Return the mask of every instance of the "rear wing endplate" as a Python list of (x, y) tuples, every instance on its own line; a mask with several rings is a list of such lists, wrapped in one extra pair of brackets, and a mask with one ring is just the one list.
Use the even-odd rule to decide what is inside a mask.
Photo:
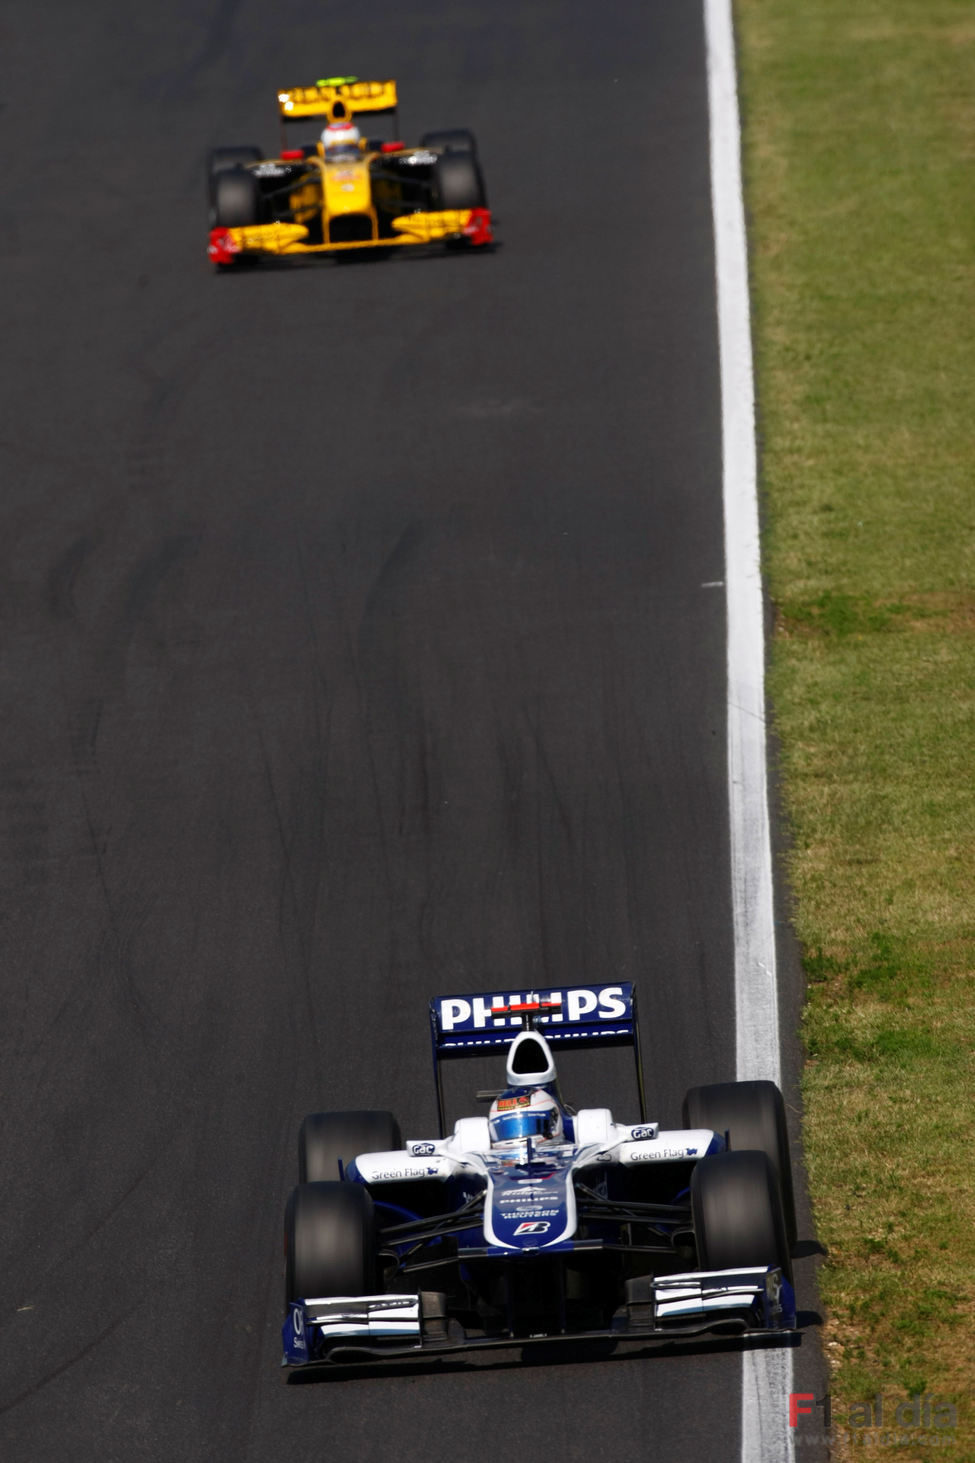
[(647, 1122), (635, 983), (621, 982), (613, 984), (496, 991), (432, 998), (430, 1004), (432, 1047), (441, 1136), (445, 1136), (446, 1125), (441, 1066), (442, 1059), (486, 1054), (506, 1047), (526, 1026), (537, 1030), (554, 1047), (565, 1045), (580, 1049), (617, 1045), (633, 1047), (641, 1121)]

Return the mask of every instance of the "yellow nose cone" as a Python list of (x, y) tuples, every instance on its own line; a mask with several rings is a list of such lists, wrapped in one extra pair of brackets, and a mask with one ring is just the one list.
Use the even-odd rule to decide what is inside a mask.
[(368, 163), (353, 159), (333, 162), (326, 161), (324, 169), (324, 193), (326, 213), (332, 216), (351, 213), (367, 213), (371, 211), (372, 201)]

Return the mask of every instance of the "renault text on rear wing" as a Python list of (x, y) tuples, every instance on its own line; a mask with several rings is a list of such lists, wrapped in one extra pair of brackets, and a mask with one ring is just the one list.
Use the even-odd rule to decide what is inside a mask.
[(278, 92), (279, 111), (283, 122), (291, 122), (313, 117), (328, 117), (333, 102), (342, 99), (351, 113), (395, 113), (397, 106), (396, 80), (367, 81), (354, 77), (330, 77), (318, 81), (310, 86), (292, 88)]

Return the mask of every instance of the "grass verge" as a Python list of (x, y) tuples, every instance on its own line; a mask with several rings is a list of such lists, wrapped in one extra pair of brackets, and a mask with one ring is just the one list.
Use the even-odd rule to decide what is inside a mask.
[[(879, 1394), (898, 1400), (929, 1392), (957, 1407), (958, 1427), (939, 1436), (939, 1455), (975, 1461), (975, 1177), (975, 1060), (975, 432), (975, 13), (969, 0), (736, 0), (750, 240), (767, 578), (776, 613), (769, 686), (793, 835), (788, 877), (809, 986), (805, 1018), (805, 1145), (819, 1236), (830, 1254), (820, 1273), (834, 1401), (844, 1409)], [(900, 1459), (931, 1456), (928, 1444), (898, 1444)]]

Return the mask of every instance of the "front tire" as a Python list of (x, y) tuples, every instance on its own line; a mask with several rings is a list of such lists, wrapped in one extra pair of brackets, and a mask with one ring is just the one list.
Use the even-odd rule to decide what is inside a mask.
[(353, 1184), (319, 1182), (299, 1185), (289, 1197), (285, 1217), (285, 1304), (300, 1299), (369, 1295), (377, 1293), (376, 1228), (372, 1196), (363, 1186)]
[(248, 163), (259, 162), (263, 159), (262, 150), (255, 145), (239, 145), (211, 149), (207, 157), (207, 179), (208, 197), (212, 206), (214, 199), (215, 183), (217, 175), (232, 169), (241, 167)]
[(759, 1150), (767, 1155), (780, 1185), (789, 1249), (794, 1249), (797, 1236), (796, 1212), (790, 1147), (783, 1098), (779, 1088), (772, 1081), (757, 1080), (702, 1086), (690, 1089), (684, 1100), (682, 1112), (684, 1127), (709, 1129), (727, 1137), (731, 1150)]
[(449, 152), (438, 156), (434, 169), (434, 187), (440, 210), (459, 210), (487, 207), (487, 202), (483, 179), (475, 156), (469, 153)]
[(298, 1142), (299, 1183), (337, 1180), (343, 1177), (349, 1164), (361, 1153), (398, 1151), (402, 1146), (400, 1128), (393, 1114), (387, 1111), (358, 1110), (358, 1111), (317, 1113), (306, 1116), (301, 1125)]
[(699, 1265), (703, 1270), (724, 1270), (770, 1265), (779, 1266), (791, 1284), (792, 1272), (778, 1180), (769, 1159), (763, 1152), (745, 1150), (705, 1156), (693, 1169), (690, 1188), (692, 1215)]
[(244, 168), (236, 167), (216, 174), (213, 180), (213, 199), (211, 211), (211, 227), (246, 227), (260, 222), (260, 195), (257, 180)]

